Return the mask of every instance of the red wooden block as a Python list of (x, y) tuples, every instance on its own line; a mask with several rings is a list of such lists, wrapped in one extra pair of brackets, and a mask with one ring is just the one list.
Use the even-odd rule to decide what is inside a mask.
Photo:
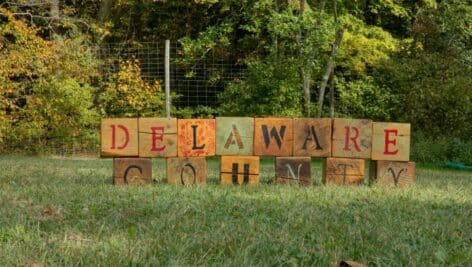
[(214, 119), (178, 119), (178, 157), (188, 157), (211, 156), (215, 156), (215, 128), (216, 124)]

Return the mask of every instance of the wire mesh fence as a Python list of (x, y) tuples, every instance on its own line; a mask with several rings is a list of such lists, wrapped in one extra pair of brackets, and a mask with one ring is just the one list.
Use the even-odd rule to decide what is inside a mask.
[[(190, 108), (199, 106), (218, 107), (218, 93), (222, 92), (227, 84), (237, 79), (243, 79), (245, 66), (219, 57), (212, 51), (190, 60), (184, 54), (183, 49), (178, 42), (171, 42), (170, 53), (170, 83), (171, 93), (177, 94), (177, 98), (172, 99), (171, 105), (175, 108)], [(103, 82), (101, 87), (115, 80), (122, 64), (128, 60), (135, 60), (139, 65), (142, 79), (150, 83), (158, 81), (164, 89), (165, 69), (165, 41), (160, 42), (136, 43), (115, 43), (105, 44), (98, 47), (88, 47), (92, 52), (90, 56), (90, 64), (96, 64), (99, 73)], [(0, 154), (12, 153), (25, 154), (40, 154), (73, 155), (81, 154), (98, 155), (99, 151), (99, 130), (98, 126), (87, 136), (64, 137), (62, 136), (16, 142), (0, 144)]]
[[(220, 58), (212, 50), (197, 59), (188, 60), (185, 56), (181, 45), (177, 42), (171, 42), (170, 53), (170, 84), (171, 92), (176, 93), (179, 97), (171, 102), (176, 107), (194, 107), (199, 105), (213, 107), (218, 105), (218, 95), (225, 87), (230, 82), (243, 77), (245, 66)], [(151, 42), (147, 43), (135, 43), (131, 44), (121, 43), (115, 43), (103, 45), (93, 49), (100, 63), (100, 71), (105, 79), (109, 78), (120, 69), (120, 61), (133, 59), (138, 60), (141, 71), (141, 77), (145, 80), (150, 82), (159, 81), (163, 86), (165, 75), (165, 42)]]

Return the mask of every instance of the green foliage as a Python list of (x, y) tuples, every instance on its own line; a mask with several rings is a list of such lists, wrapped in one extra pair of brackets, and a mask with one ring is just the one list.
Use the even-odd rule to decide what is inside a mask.
[(165, 115), (165, 96), (158, 81), (151, 83), (143, 80), (141, 76), (141, 71), (138, 60), (130, 60), (121, 62), (119, 72), (114, 75), (104, 90), (100, 95), (99, 99), (101, 111), (105, 116), (114, 117), (130, 117), (153, 116), (157, 117)]
[(224, 92), (220, 94), (219, 99), (221, 103), (219, 111), (220, 115), (237, 116), (280, 116), (295, 117), (301, 115), (301, 91), (298, 86), (297, 68), (289, 61), (285, 61), (285, 64), (275, 64), (271, 62), (265, 63), (256, 61), (248, 64), (247, 75), (246, 79), (229, 85)]
[(469, 139), (462, 140), (458, 138), (451, 138), (443, 135), (443, 136), (432, 137), (428, 134), (423, 133), (418, 131), (414, 133), (411, 146), (411, 158), (413, 161), (425, 163), (442, 164), (450, 161), (462, 163), (466, 165), (472, 166), (472, 141)]

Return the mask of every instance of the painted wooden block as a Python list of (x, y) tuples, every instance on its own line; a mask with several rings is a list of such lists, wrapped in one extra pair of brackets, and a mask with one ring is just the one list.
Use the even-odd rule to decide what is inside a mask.
[(216, 129), (215, 124), (216, 124), (214, 119), (178, 119), (178, 157), (188, 157), (211, 156), (215, 155), (215, 131)]
[(254, 141), (254, 155), (261, 156), (291, 156), (293, 152), (293, 120), (286, 118), (255, 118)]
[(254, 118), (244, 117), (216, 117), (216, 155), (253, 155), (254, 122)]
[(410, 151), (410, 123), (385, 123), (373, 122), (372, 153), (372, 160), (404, 161), (409, 161)]
[(119, 185), (123, 185), (127, 184), (131, 185), (150, 184), (152, 181), (152, 162), (150, 158), (114, 158), (114, 184)]
[(372, 145), (372, 120), (354, 119), (334, 119), (333, 124), (332, 157), (349, 158), (359, 158), (368, 159), (371, 157)]
[(169, 119), (165, 118), (139, 118), (138, 125), (139, 123), (139, 157), (177, 157), (177, 119), (173, 118)]
[(405, 162), (383, 161), (371, 161), (370, 175), (371, 181), (378, 184), (399, 187), (401, 188), (409, 186), (415, 183), (416, 179), (416, 166), (414, 162)]
[(172, 158), (167, 158), (167, 178), (169, 184), (184, 185), (190, 185), (201, 184), (206, 183), (207, 172), (206, 161), (205, 157), (191, 157), (187, 158), (177, 157)]
[(336, 158), (326, 158), (323, 167), (323, 183), (328, 184), (356, 184), (354, 185), (362, 184), (364, 180), (365, 170), (365, 163), (363, 159)]
[(138, 118), (103, 118), (101, 121), (101, 157), (129, 157), (138, 156)]
[(276, 179), (277, 183), (292, 184), (296, 184), (309, 185), (311, 181), (311, 157), (277, 157), (275, 165)]
[(294, 142), (293, 140), (293, 155), (296, 156), (325, 157), (331, 157), (331, 144), (332, 124), (332, 120), (328, 118), (317, 119), (305, 118), (295, 118), (293, 122)]
[(260, 168), (259, 157), (255, 156), (222, 156), (220, 160), (220, 172), (221, 184), (233, 184), (237, 185), (250, 184), (255, 184), (259, 183), (259, 174)]

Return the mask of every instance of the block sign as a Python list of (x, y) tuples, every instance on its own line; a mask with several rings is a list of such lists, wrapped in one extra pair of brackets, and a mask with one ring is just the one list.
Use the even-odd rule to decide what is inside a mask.
[(114, 158), (114, 184), (118, 185), (131, 184), (135, 185), (144, 184), (150, 184), (152, 181), (152, 163), (151, 159), (147, 158)]
[(139, 157), (177, 157), (177, 119), (157, 118), (139, 118), (138, 122), (139, 126)]
[(391, 186), (403, 188), (411, 185), (415, 183), (416, 177), (416, 167), (414, 162), (404, 162), (382, 161), (372, 161), (370, 172), (371, 172), (370, 176), (373, 182), (378, 184)]
[(240, 185), (255, 184), (259, 183), (259, 169), (260, 171), (259, 157), (255, 156), (222, 156), (220, 160), (220, 174), (221, 184), (229, 184)]
[(177, 132), (178, 136), (178, 157), (192, 157), (211, 156), (215, 155), (215, 124), (216, 124), (214, 119), (182, 119), (178, 121), (178, 128)]
[(283, 184), (294, 184), (309, 185), (311, 181), (311, 157), (277, 157), (275, 165), (276, 177), (276, 182)]
[(372, 145), (372, 120), (346, 119), (334, 119), (333, 126), (332, 156), (342, 158), (360, 158), (367, 159), (371, 157)]
[(104, 118), (101, 122), (101, 157), (129, 157), (138, 156), (138, 118), (132, 118), (112, 119)]
[(293, 152), (293, 120), (285, 118), (255, 118), (254, 141), (254, 155), (259, 156), (291, 156)]
[(323, 183), (328, 184), (335, 184), (342, 185), (346, 184), (357, 185), (362, 184), (364, 180), (365, 170), (365, 163), (363, 159), (336, 158), (326, 158), (323, 167)]
[(410, 149), (410, 124), (406, 123), (387, 123), (373, 122), (373, 133), (372, 160), (401, 161), (409, 161)]
[(293, 130), (294, 134), (293, 147), (293, 156), (327, 157), (331, 157), (331, 142), (332, 120), (328, 118), (319, 119), (303, 118), (297, 118), (293, 120)]
[(206, 165), (206, 161), (205, 157), (199, 157), (179, 158), (176, 157), (172, 158), (167, 158), (167, 178), (169, 184), (182, 185), (192, 185), (206, 183), (207, 171)]
[(254, 119), (245, 117), (216, 117), (216, 155), (252, 155), (253, 151)]

